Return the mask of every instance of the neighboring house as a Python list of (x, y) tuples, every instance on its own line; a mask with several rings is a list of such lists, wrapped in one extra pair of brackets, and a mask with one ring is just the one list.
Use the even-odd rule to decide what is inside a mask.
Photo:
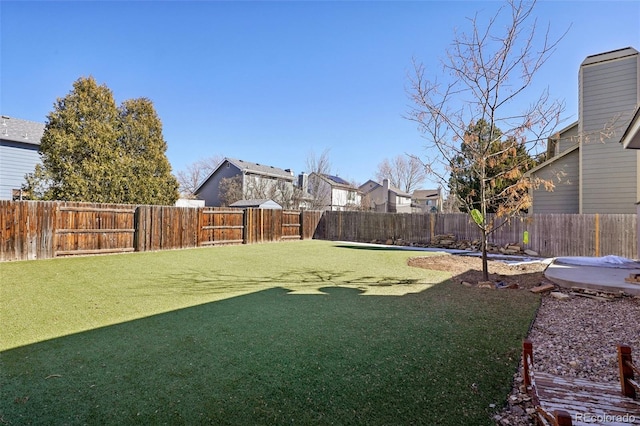
[(379, 212), (400, 213), (411, 213), (411, 195), (391, 185), (388, 179), (384, 179), (382, 185), (372, 180), (369, 180), (359, 187), (363, 200), (362, 204), (370, 210)]
[(582, 62), (579, 72), (579, 113), (577, 122), (560, 131), (555, 137), (550, 138), (548, 153), (552, 157), (526, 174), (532, 177), (553, 181), (555, 188), (551, 192), (542, 187), (531, 189), (533, 203), (529, 213), (635, 213), (640, 189), (640, 151), (625, 151), (620, 143), (624, 128), (640, 99), (640, 55), (638, 51), (631, 47), (590, 56)]
[[(295, 198), (294, 176), (292, 171), (235, 159), (225, 158), (197, 188), (195, 194), (198, 198), (204, 200), (206, 206), (222, 206), (220, 184), (223, 179), (237, 178), (238, 180), (243, 199), (251, 199), (268, 198), (276, 200), (282, 204), (291, 203)], [(297, 208), (299, 206), (287, 205), (286, 208)]]
[(442, 194), (440, 189), (427, 189), (425, 190), (415, 190), (412, 196), (412, 211), (420, 213), (441, 213), (443, 210)]
[(307, 178), (308, 184), (306, 188), (308, 192), (314, 199), (312, 208), (322, 210), (338, 211), (359, 209), (361, 204), (361, 195), (358, 189), (340, 177), (324, 174), (311, 173)]
[(36, 122), (13, 118), (2, 115), (0, 119), (0, 200), (21, 199), (21, 187), (26, 183), (25, 175), (34, 171), (35, 165), (40, 163), (39, 149), (45, 126), (43, 123)]
[(282, 209), (282, 206), (274, 201), (269, 199), (252, 199), (248, 200), (241, 200), (230, 204), (230, 207), (243, 208), (273, 209)]

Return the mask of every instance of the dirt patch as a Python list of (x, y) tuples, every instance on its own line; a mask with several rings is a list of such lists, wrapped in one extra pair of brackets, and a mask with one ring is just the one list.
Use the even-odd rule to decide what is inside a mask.
[[(457, 283), (466, 282), (475, 285), (479, 282), (483, 281), (482, 270), (482, 260), (477, 257), (454, 255), (443, 255), (439, 256), (429, 256), (413, 258), (408, 261), (410, 266), (433, 270), (446, 271), (452, 273), (452, 280)], [(547, 265), (539, 262), (517, 265), (511, 265), (504, 262), (493, 260), (488, 260), (489, 276), (489, 280), (493, 282), (502, 282), (505, 286), (517, 284), (519, 288), (528, 289), (535, 287), (543, 283), (547, 283), (543, 275), (544, 270)]]

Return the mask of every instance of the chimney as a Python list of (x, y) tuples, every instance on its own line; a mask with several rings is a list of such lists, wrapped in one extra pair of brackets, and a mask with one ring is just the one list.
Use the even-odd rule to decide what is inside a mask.
[(383, 201), (385, 208), (384, 212), (389, 212), (389, 196), (390, 184), (388, 179), (383, 179)]
[(302, 172), (302, 173), (298, 175), (298, 187), (303, 193), (307, 193), (308, 191), (308, 176), (306, 173)]

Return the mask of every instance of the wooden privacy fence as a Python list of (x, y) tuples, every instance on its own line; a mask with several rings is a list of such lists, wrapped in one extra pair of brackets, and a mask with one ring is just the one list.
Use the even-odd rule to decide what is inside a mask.
[(191, 208), (164, 206), (145, 206), (60, 202), (0, 201), (0, 261), (53, 258), (59, 256), (114, 253), (174, 249), (226, 244), (246, 244), (262, 242), (312, 238), (322, 213), (317, 211), (296, 211), (218, 208)]
[[(466, 214), (405, 214), (358, 212), (289, 211), (260, 209), (196, 208), (161, 206), (143, 206), (57, 202), (0, 201), (0, 261), (50, 258), (60, 256), (174, 249), (226, 244), (248, 244), (264, 242), (314, 238), (345, 241), (400, 240), (409, 243), (429, 243), (435, 235), (452, 234), (460, 240), (475, 240), (480, 238), (479, 230)], [(490, 241), (500, 245), (515, 243), (538, 252), (544, 256), (602, 256), (611, 254), (635, 259), (639, 256), (637, 246), (637, 215), (607, 214), (580, 215), (576, 214), (538, 214), (513, 219), (490, 236)], [(528, 235), (528, 243), (523, 243), (525, 231)]]
[[(513, 219), (489, 236), (489, 241), (499, 245), (517, 244), (537, 252), (544, 256), (595, 256), (616, 255), (634, 259), (638, 258), (637, 214), (534, 214)], [(458, 240), (477, 240), (481, 238), (480, 231), (467, 214), (405, 214), (358, 212), (325, 212), (317, 228), (316, 237), (322, 239), (366, 242), (376, 240), (402, 240), (409, 243), (430, 243), (435, 235), (454, 234)], [(528, 235), (528, 243), (524, 243), (525, 231)]]

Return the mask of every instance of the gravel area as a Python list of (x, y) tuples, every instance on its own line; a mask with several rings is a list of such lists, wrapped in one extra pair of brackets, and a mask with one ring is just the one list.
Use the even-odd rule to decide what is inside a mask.
[[(616, 348), (617, 343), (625, 343), (640, 350), (640, 298), (631, 298), (595, 299), (575, 294), (568, 300), (559, 300), (549, 295), (543, 296), (542, 302), (529, 335), (534, 350), (535, 370), (561, 376), (578, 377), (600, 382), (615, 382), (619, 381)], [(532, 413), (532, 407), (522, 385), (521, 371), (514, 375), (514, 386), (508, 401), (508, 407), (494, 418), (497, 425), (534, 425), (535, 423), (528, 413)]]
[[(556, 288), (556, 291), (569, 295), (568, 299), (560, 300), (548, 293), (544, 294), (529, 336), (533, 343), (535, 370), (561, 376), (578, 377), (600, 382), (619, 382), (616, 347), (620, 343), (629, 344), (634, 350), (634, 360), (640, 360), (640, 297), (605, 297), (601, 295)], [(482, 278), (480, 259), (457, 256), (432, 256), (410, 259), (409, 264), (416, 267), (450, 271), (454, 282), (476, 285)], [(508, 265), (501, 262), (489, 261), (490, 281), (502, 281), (508, 284), (517, 284), (518, 290), (496, 290), (501, 291), (527, 291), (536, 286), (550, 283), (542, 276), (546, 265), (539, 263), (520, 265)], [(508, 398), (507, 407), (492, 418), (497, 425), (529, 426), (536, 424), (530, 414), (535, 412), (524, 387), (520, 370), (514, 376), (513, 388)]]

